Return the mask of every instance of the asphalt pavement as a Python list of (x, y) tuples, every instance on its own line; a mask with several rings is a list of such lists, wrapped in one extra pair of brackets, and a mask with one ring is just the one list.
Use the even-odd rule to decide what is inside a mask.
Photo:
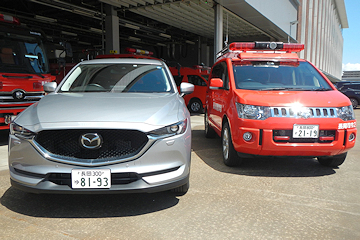
[[(150, 194), (86, 195), (38, 195), (21, 192), (11, 187), (9, 181), (9, 173), (7, 169), (7, 132), (0, 134), (0, 239), (175, 239), (360, 239), (360, 159), (359, 142), (349, 153), (345, 163), (338, 168), (334, 169), (321, 166), (314, 158), (259, 158), (248, 160), (240, 167), (230, 168), (222, 163), (220, 138), (206, 139), (203, 133), (203, 115), (192, 115), (193, 143), (190, 189), (185, 196), (177, 196), (170, 192)], [(360, 123), (360, 108), (355, 115)]]

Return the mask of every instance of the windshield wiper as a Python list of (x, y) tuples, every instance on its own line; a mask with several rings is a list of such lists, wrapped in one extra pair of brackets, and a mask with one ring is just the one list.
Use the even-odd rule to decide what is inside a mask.
[(330, 91), (334, 89), (329, 88), (314, 88), (310, 90), (313, 91)]
[(300, 90), (300, 91), (305, 89), (301, 88), (297, 88), (285, 87), (273, 87), (275, 88), (270, 88), (258, 89), (261, 91), (270, 91), (285, 90), (297, 91)]
[(32, 76), (24, 76), (10, 75), (3, 75), (5, 74), (1, 75), (5, 78), (32, 78)]
[[(43, 74), (36, 72), (34, 69), (32, 73), (37, 75), (38, 76), (42, 78), (46, 78), (42, 75)], [(31, 73), (30, 71), (29, 73)]]

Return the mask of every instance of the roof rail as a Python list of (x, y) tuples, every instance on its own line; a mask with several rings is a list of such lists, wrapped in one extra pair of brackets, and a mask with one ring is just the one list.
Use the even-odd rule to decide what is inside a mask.
[(224, 54), (229, 52), (229, 45), (226, 45), (223, 49), (216, 53), (216, 59), (217, 59), (224, 55)]

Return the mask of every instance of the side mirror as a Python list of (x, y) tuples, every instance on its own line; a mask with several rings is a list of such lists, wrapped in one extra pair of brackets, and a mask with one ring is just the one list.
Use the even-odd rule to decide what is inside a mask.
[(222, 79), (218, 78), (214, 78), (210, 79), (210, 89), (215, 89), (223, 87), (223, 83)]
[(56, 82), (47, 82), (49, 83), (45, 83), (43, 86), (45, 92), (48, 93), (54, 92), (56, 90), (57, 84)]
[(191, 94), (194, 90), (194, 85), (190, 83), (188, 83), (184, 82), (180, 84), (180, 90), (181, 96), (183, 96), (187, 94)]

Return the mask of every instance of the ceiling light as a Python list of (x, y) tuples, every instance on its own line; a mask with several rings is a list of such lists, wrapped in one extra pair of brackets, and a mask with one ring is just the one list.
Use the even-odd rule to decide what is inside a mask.
[(46, 17), (38, 15), (35, 15), (35, 19), (36, 19), (48, 22), (57, 22), (57, 19)]
[(130, 36), (127, 38), (130, 40), (137, 41), (141, 41), (141, 39), (139, 38), (134, 37)]
[(91, 45), (91, 43), (86, 42), (78, 41), (79, 44), (87, 45)]
[(92, 31), (93, 32), (102, 34), (103, 31), (101, 29), (93, 28), (91, 26), (90, 31)]
[(160, 33), (159, 36), (167, 38), (171, 38), (171, 36), (163, 33)]
[(157, 43), (158, 46), (164, 46), (164, 47), (168, 45), (161, 43)]
[(63, 31), (60, 32), (63, 34), (73, 36), (77, 36), (77, 34), (75, 33)]
[(79, 9), (73, 9), (72, 12), (76, 14), (83, 15), (81, 16), (93, 17), (94, 15), (94, 13), (89, 12)]
[(141, 28), (137, 26), (131, 24), (125, 23), (125, 25), (123, 26), (133, 29), (138, 30)]
[(185, 42), (192, 45), (195, 45), (195, 42), (194, 42), (187, 40)]

